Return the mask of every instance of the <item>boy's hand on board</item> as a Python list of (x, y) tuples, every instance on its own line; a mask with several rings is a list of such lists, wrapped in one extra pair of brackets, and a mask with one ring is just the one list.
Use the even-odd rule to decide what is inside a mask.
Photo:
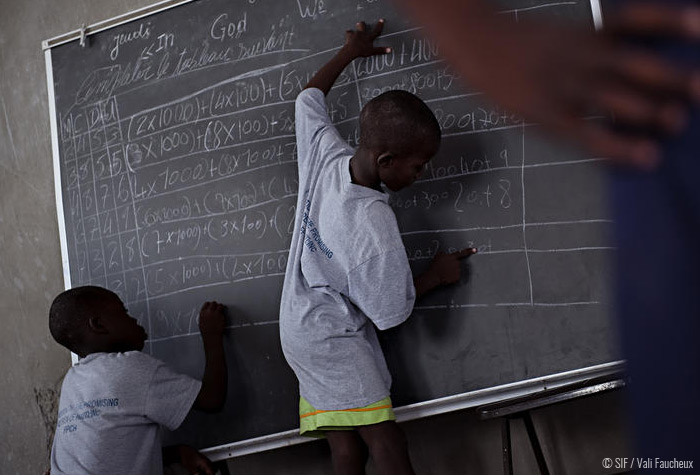
[(426, 273), (430, 274), (440, 285), (447, 285), (455, 283), (459, 281), (461, 276), (461, 260), (470, 256), (476, 253), (478, 249), (472, 248), (466, 248), (459, 251), (447, 254), (442, 252), (435, 255)]
[(225, 328), (225, 317), (223, 312), (226, 306), (214, 301), (204, 303), (200, 311), (199, 318), (199, 329), (202, 336), (222, 336)]
[(352, 58), (365, 57), (390, 53), (392, 48), (387, 47), (375, 46), (374, 42), (381, 33), (384, 26), (384, 20), (380, 19), (371, 30), (364, 21), (356, 23), (356, 30), (346, 30), (345, 37), (345, 43), (343, 48)]

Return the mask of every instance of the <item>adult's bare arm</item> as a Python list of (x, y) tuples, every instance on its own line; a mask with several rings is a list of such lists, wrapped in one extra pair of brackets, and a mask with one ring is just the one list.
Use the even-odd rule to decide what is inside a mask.
[[(395, 0), (399, 6), (404, 6), (418, 24), (425, 26), (428, 35), (439, 43), (442, 53), (470, 85), (484, 92), (493, 100), (529, 121), (541, 124), (554, 133), (582, 144), (596, 155), (647, 167), (653, 166), (659, 158), (657, 133), (677, 133), (683, 129), (690, 101), (700, 101), (700, 72), (686, 70), (658, 55), (633, 46), (629, 38), (652, 37), (697, 42), (700, 37), (700, 8), (675, 6), (670, 2), (631, 2), (606, 18), (606, 29), (599, 33), (584, 29), (532, 21), (513, 22), (504, 15), (499, 15), (483, 0)], [(611, 113), (615, 123), (582, 119), (593, 111)], [(644, 133), (628, 133), (632, 128)]]

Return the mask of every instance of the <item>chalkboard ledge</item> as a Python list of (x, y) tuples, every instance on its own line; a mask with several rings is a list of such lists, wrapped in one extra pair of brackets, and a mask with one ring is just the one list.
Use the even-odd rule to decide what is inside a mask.
[[(490, 404), (518, 397), (530, 395), (538, 392), (624, 371), (624, 360), (608, 363), (516, 382), (418, 403), (401, 407), (395, 409), (398, 422), (402, 422)], [(299, 436), (298, 429), (286, 431), (201, 450), (213, 461), (217, 461), (309, 442), (317, 439)]]

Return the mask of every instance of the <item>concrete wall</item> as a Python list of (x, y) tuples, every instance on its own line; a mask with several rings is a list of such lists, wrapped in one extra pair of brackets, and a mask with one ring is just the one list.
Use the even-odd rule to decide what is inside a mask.
[[(52, 298), (63, 289), (62, 273), (55, 205), (45, 65), (40, 41), (154, 2), (143, 0), (0, 0), (0, 322), (0, 372), (2, 379), (0, 402), (3, 412), (0, 434), (0, 474), (40, 474), (46, 468), (61, 379), (71, 362), (68, 352), (53, 342), (48, 332), (47, 313)], [(588, 474), (605, 473), (600, 466), (602, 457), (624, 456), (627, 452), (618, 396), (606, 396), (537, 412), (536, 422), (543, 435), (546, 453), (560, 474)], [(500, 473), (500, 435), (498, 423), (478, 421), (472, 412), (463, 412), (405, 424), (415, 462), (420, 473), (438, 474), (463, 473), (487, 474)], [(324, 441), (230, 461), (233, 473), (266, 474), (329, 473), (328, 453)], [(515, 460), (522, 473), (533, 473), (535, 464), (519, 429), (515, 428)]]

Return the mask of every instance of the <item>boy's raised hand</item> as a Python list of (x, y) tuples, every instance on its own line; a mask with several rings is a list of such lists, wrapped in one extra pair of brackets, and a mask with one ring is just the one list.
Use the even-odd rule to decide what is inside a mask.
[(392, 48), (374, 46), (374, 41), (382, 32), (384, 25), (384, 20), (380, 19), (370, 31), (364, 21), (356, 24), (356, 30), (346, 30), (344, 46), (325, 64), (319, 69), (309, 81), (305, 88), (317, 88), (327, 95), (338, 77), (348, 64), (357, 58), (390, 53)]
[(345, 43), (343, 47), (354, 57), (366, 57), (376, 55), (391, 53), (391, 47), (374, 46), (374, 41), (382, 32), (384, 25), (384, 20), (380, 19), (373, 28), (369, 29), (364, 21), (356, 23), (356, 30), (346, 30), (345, 37)]
[(199, 327), (203, 342), (205, 357), (205, 368), (201, 388), (193, 407), (208, 412), (219, 411), (225, 403), (227, 391), (227, 370), (223, 345), (223, 335), (225, 327), (224, 305), (214, 301), (204, 302), (199, 315)]
[(209, 302), (205, 302), (200, 310), (199, 319), (199, 329), (202, 336), (220, 336), (223, 334), (225, 326), (225, 318), (223, 312), (226, 306), (214, 301)]

